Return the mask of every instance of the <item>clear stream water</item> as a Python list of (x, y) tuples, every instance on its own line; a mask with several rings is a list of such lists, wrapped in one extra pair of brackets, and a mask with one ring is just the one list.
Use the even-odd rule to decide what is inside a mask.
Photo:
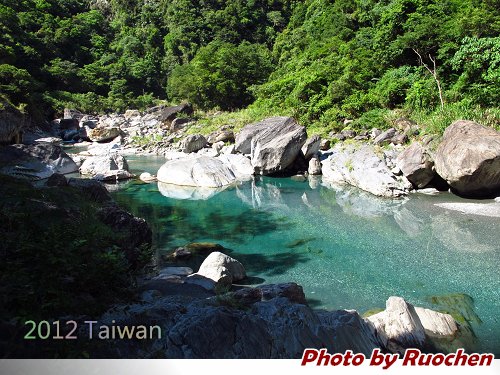
[[(453, 306), (436, 305), (433, 296), (467, 294), (474, 299), (474, 312), (466, 312), (479, 339), (479, 351), (500, 354), (500, 218), (467, 215), (437, 207), (435, 203), (463, 200), (446, 193), (432, 197), (416, 194), (405, 200), (380, 199), (354, 188), (328, 189), (319, 183), (297, 182), (287, 179), (262, 178), (216, 193), (212, 197), (205, 191), (131, 182), (123, 184), (114, 193), (115, 198), (135, 214), (147, 219), (153, 228), (155, 244), (160, 255), (171, 252), (175, 247), (191, 242), (216, 242), (232, 250), (231, 255), (243, 263), (252, 279), (257, 282), (274, 283), (292, 281), (302, 285), (312, 307), (332, 309), (355, 309), (361, 312), (385, 306), (386, 299), (393, 295), (401, 296), (416, 305), (453, 311)], [(128, 157), (131, 169), (137, 173), (144, 171), (155, 173), (164, 161), (161, 157)], [(177, 199), (188, 196), (205, 196), (205, 200)]]

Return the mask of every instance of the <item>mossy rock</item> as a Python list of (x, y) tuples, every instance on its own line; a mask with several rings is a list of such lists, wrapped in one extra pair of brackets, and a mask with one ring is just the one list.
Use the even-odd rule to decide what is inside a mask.
[(456, 321), (462, 324), (466, 324), (474, 323), (478, 324), (483, 323), (475, 311), (474, 302), (473, 298), (466, 294), (457, 293), (455, 294), (451, 294), (436, 296), (430, 296), (427, 298), (428, 302), (432, 304), (434, 310), (452, 315)]
[(362, 314), (362, 317), (365, 318), (369, 317), (384, 311), (386, 309), (382, 308), (373, 308), (366, 311)]

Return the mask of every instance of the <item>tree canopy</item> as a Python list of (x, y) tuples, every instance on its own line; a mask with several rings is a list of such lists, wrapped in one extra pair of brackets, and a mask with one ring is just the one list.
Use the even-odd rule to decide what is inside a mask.
[(234, 110), (248, 106), (289, 112), (305, 122), (327, 123), (355, 117), (377, 109), (410, 108), (436, 108), (441, 103), (436, 83), (440, 84), (443, 102), (497, 107), (500, 97), (500, 14), (494, 0), (202, 0), (0, 0), (0, 98), (25, 109), (36, 118), (48, 118), (68, 105), (84, 111), (120, 111), (129, 107), (142, 108), (160, 99), (171, 101), (189, 100), (202, 109)]

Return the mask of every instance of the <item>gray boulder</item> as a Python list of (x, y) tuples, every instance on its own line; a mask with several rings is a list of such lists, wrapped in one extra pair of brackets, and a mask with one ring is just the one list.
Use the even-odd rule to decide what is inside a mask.
[(279, 123), (281, 118), (270, 118), (260, 122), (249, 124), (242, 128), (235, 138), (235, 151), (244, 154), (251, 154), (251, 144), (252, 140), (258, 133), (271, 126), (277, 123)]
[(497, 196), (500, 192), (500, 133), (493, 129), (471, 121), (460, 120), (453, 123), (445, 130), (442, 140), (437, 149), (435, 156), (436, 171), (458, 194), (469, 197)]
[(301, 150), (304, 156), (307, 161), (309, 160), (317, 154), (320, 149), (322, 141), (320, 136), (318, 135), (313, 135), (307, 139)]
[(236, 178), (232, 170), (220, 160), (216, 158), (205, 156), (195, 156), (167, 161), (159, 170), (157, 174), (158, 181), (170, 184), (214, 188), (219, 188), (234, 183)]
[(183, 103), (176, 106), (170, 106), (162, 105), (150, 108), (144, 111), (143, 121), (148, 122), (152, 121), (155, 122), (159, 122), (163, 124), (169, 124), (177, 117), (181, 114), (189, 116), (193, 114), (193, 106), (189, 103)]
[[(301, 148), (306, 141), (307, 135), (304, 127), (297, 124), (293, 118), (287, 117), (275, 117), (263, 121), (257, 124), (248, 125), (249, 130), (244, 128), (244, 134), (247, 134), (246, 143), (251, 135), (250, 146), (251, 161), (256, 174), (268, 175), (283, 171), (295, 161), (301, 150)], [(244, 148), (242, 143), (237, 142), (236, 147), (237, 150)]]
[(221, 131), (217, 131), (210, 134), (207, 139), (208, 143), (213, 144), (220, 142), (226, 143), (227, 142), (234, 143), (235, 141), (234, 131), (224, 130), (219, 130)]
[(50, 177), (53, 173), (65, 174), (77, 171), (78, 167), (74, 161), (64, 152), (60, 146), (49, 143), (38, 143), (31, 145), (24, 145), (18, 144), (0, 148), (0, 173), (28, 179), (44, 179)]
[(93, 177), (91, 178), (101, 181), (113, 181), (135, 177), (129, 171), (128, 165), (124, 157), (118, 154), (112, 154), (108, 155), (90, 157), (85, 160), (80, 167), (80, 173), (83, 175), (88, 175)]
[(434, 162), (425, 148), (420, 143), (416, 142), (407, 148), (397, 156), (396, 161), (397, 166), (411, 183), (417, 188), (423, 188), (429, 184), (435, 175)]
[(339, 184), (348, 184), (354, 186), (378, 196), (389, 197), (397, 197), (406, 195), (411, 186), (409, 182), (405, 177), (395, 176), (386, 163), (382, 154), (376, 153), (374, 147), (366, 144), (359, 147), (352, 145), (344, 146), (340, 144), (334, 147), (330, 156), (326, 159), (322, 161), (322, 168), (323, 180), (330, 183)]
[(185, 153), (191, 153), (196, 152), (204, 148), (207, 143), (206, 139), (203, 135), (199, 134), (194, 134), (188, 136), (181, 141), (180, 147), (181, 151)]
[(308, 173), (310, 175), (321, 175), (322, 171), (321, 167), (321, 163), (319, 159), (316, 157), (314, 157), (309, 160)]
[(118, 127), (97, 127), (93, 129), (89, 129), (87, 132), (87, 136), (91, 141), (98, 142), (103, 142), (110, 141), (119, 136), (120, 134), (120, 128)]
[(391, 143), (393, 138), (397, 135), (397, 130), (394, 128), (390, 128), (376, 136), (374, 140), (374, 144), (380, 145), (384, 144)]

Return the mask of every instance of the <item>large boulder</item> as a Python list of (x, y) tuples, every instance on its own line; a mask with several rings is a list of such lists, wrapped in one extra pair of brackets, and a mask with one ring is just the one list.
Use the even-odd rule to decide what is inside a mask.
[(85, 160), (80, 167), (80, 173), (84, 175), (88, 175), (97, 180), (102, 181), (113, 181), (131, 178), (135, 176), (129, 172), (128, 164), (126, 160), (122, 155), (116, 154), (111, 154), (109, 155), (90, 157)]
[(98, 142), (105, 142), (110, 141), (119, 136), (120, 134), (120, 128), (118, 127), (95, 127), (97, 128), (87, 130), (87, 136), (91, 141)]
[(0, 148), (0, 172), (11, 176), (32, 179), (44, 179), (50, 177), (53, 173), (65, 174), (77, 171), (78, 167), (74, 161), (64, 152), (60, 146), (49, 143), (37, 143), (32, 145), (24, 145), (18, 144)]
[(375, 150), (373, 146), (365, 144), (361, 146), (337, 144), (332, 150), (332, 152), (328, 158), (322, 161), (322, 172), (324, 181), (336, 184), (349, 184), (378, 196), (389, 197), (397, 197), (406, 195), (411, 185), (407, 179), (399, 176), (395, 176), (386, 163), (383, 156)]
[(251, 141), (256, 135), (267, 127), (271, 126), (276, 123), (278, 123), (280, 118), (270, 118), (260, 122), (254, 123), (247, 125), (236, 135), (235, 140), (235, 151), (244, 154), (251, 154)]
[(437, 173), (448, 182), (454, 191), (461, 195), (469, 197), (478, 197), (497, 196), (500, 192), (500, 133), (492, 128), (486, 127), (472, 121), (460, 120), (450, 125), (445, 131), (441, 142), (437, 149), (435, 156), (435, 164)]
[[(299, 125), (293, 118), (287, 117), (275, 117), (264, 120), (259, 123), (247, 125), (238, 135), (236, 141), (236, 150), (244, 154), (250, 152), (252, 165), (256, 174), (268, 175), (277, 173), (283, 171), (288, 167), (292, 165), (297, 158), (306, 140), (307, 136), (305, 128)], [(250, 150), (248, 150), (248, 144), (250, 144)]]
[(181, 141), (180, 147), (181, 151), (185, 153), (191, 153), (196, 152), (204, 148), (207, 143), (207, 140), (203, 135), (199, 134), (194, 134), (188, 136)]
[(425, 148), (420, 143), (415, 142), (398, 155), (396, 159), (396, 164), (409, 181), (417, 188), (423, 188), (429, 184), (435, 176), (434, 163), (431, 157)]
[(385, 131), (381, 133), (374, 139), (374, 143), (378, 145), (381, 145), (391, 143), (393, 138), (394, 137), (398, 134), (396, 129), (394, 128), (390, 128)]
[(189, 157), (167, 161), (164, 165), (161, 166), (157, 174), (158, 181), (170, 184), (189, 186), (193, 186), (215, 188), (219, 188), (235, 182), (236, 178), (232, 170), (220, 160), (216, 158), (205, 156), (198, 156), (194, 157)]

